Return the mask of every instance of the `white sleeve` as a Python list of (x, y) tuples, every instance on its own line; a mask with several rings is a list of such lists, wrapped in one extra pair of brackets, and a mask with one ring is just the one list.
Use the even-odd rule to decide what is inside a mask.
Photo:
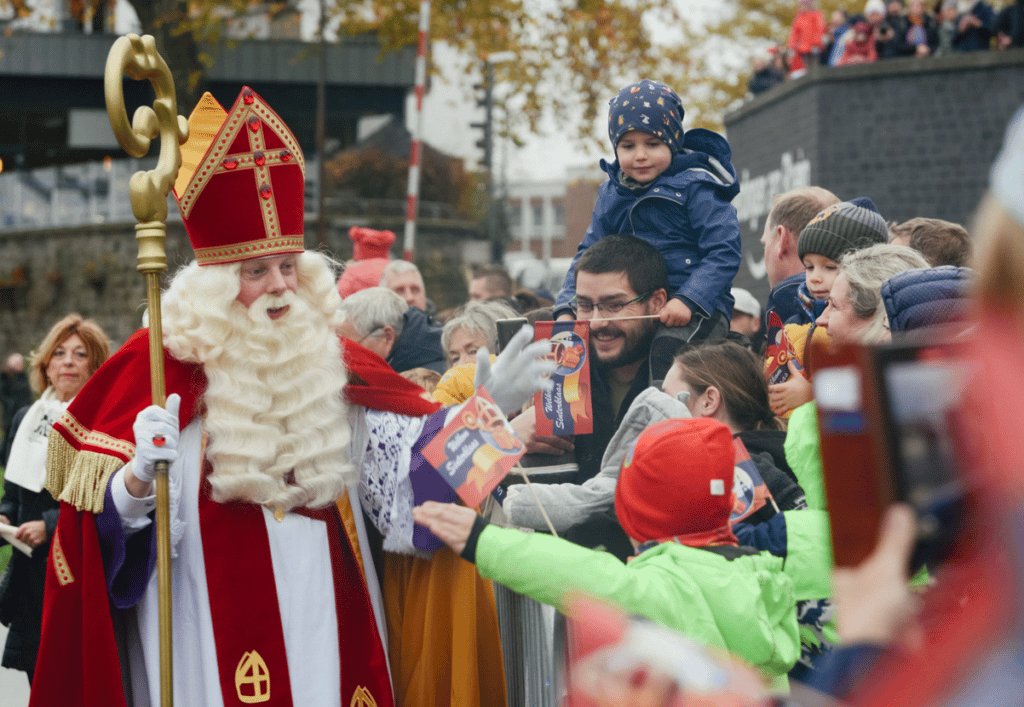
[(413, 523), (412, 514), (414, 500), (410, 471), (412, 447), (420, 436), (426, 419), (367, 409), (363, 417), (364, 429), (353, 434), (353, 444), (363, 446), (358, 439), (367, 439), (362, 450), (353, 449), (353, 459), (361, 459), (359, 491), (361, 504), (382, 536), (384, 551), (425, 556), (423, 552), (416, 550), (413, 544)]
[(111, 483), (111, 493), (116, 508), (121, 518), (125, 534), (129, 536), (145, 528), (153, 521), (147, 515), (154, 510), (156, 505), (156, 498), (155, 494), (142, 498), (137, 498), (131, 495), (127, 489), (124, 477), (126, 467), (122, 467), (113, 477)]
[[(198, 418), (181, 431), (178, 448), (179, 455), (177, 460), (171, 464), (169, 471), (169, 500), (171, 547), (172, 558), (178, 557), (177, 549), (185, 530), (181, 504), (184, 468), (201, 469), (202, 437), (202, 419)], [(111, 493), (116, 508), (121, 518), (125, 535), (129, 536), (149, 526), (153, 522), (148, 515), (156, 509), (156, 494), (143, 498), (136, 498), (127, 491), (124, 478), (125, 466), (113, 476), (111, 483)]]

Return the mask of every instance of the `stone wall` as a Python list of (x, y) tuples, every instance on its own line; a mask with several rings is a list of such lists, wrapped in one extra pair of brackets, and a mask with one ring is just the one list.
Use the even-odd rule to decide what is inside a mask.
[(759, 96), (725, 116), (727, 134), (741, 181), (741, 193), (735, 201), (741, 220), (744, 260), (735, 284), (750, 289), (763, 303), (768, 290), (760, 238), (773, 195), (799, 186), (816, 185), (829, 189), (843, 199), (868, 195), (888, 221), (902, 221), (919, 216), (941, 218), (970, 226), (972, 215), (987, 187), (989, 168), (999, 149), (1008, 120), (1024, 102), (1024, 50), (1001, 52), (980, 52), (947, 57), (893, 60), (867, 65), (829, 68), (817, 67), (807, 75)]

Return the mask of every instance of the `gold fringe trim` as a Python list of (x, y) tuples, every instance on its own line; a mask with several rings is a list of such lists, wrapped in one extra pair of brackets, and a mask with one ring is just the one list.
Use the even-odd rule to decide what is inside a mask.
[(54, 498), (71, 504), (81, 511), (100, 513), (103, 509), (106, 488), (110, 478), (116, 471), (125, 465), (124, 461), (116, 457), (95, 452), (77, 450), (59, 433), (53, 433), (49, 435), (46, 488)]

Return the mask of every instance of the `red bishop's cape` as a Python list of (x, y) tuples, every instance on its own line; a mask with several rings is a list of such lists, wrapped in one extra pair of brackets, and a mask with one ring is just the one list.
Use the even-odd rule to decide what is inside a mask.
[[(52, 542), (47, 574), (41, 642), (29, 707), (62, 707), (70, 702), (85, 707), (122, 707), (126, 704), (95, 515), (101, 513), (109, 477), (135, 456), (133, 423), (138, 412), (151, 404), (148, 330), (140, 329), (94, 375), (51, 431), (48, 458), (47, 490), (61, 502), (61, 513)], [(421, 397), (423, 389), (395, 373), (381, 357), (348, 340), (342, 340), (344, 356), (350, 379), (344, 393), (349, 403), (417, 417), (435, 412), (440, 406)], [(182, 363), (164, 351), (165, 391), (181, 395), (179, 417), (182, 430), (200, 412), (206, 381), (201, 365)], [(358, 557), (358, 542), (350, 533), (350, 541)]]

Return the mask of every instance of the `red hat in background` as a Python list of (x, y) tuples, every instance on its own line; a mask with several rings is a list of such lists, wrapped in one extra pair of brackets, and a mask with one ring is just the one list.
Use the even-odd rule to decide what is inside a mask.
[(348, 265), (338, 281), (338, 291), (342, 298), (360, 290), (379, 285), (384, 269), (389, 262), (389, 249), (396, 239), (394, 232), (387, 230), (378, 230), (362, 227), (350, 227), (349, 236), (353, 243), (353, 262)]
[(189, 138), (182, 147), (182, 163), (174, 187), (175, 197), (199, 265), (230, 263), (253, 258), (304, 251), (304, 199), (305, 187), (304, 158), (296, 138), (277, 114), (250, 87), (244, 87), (230, 111), (225, 111), (209, 92), (204, 94), (189, 119)]
[(628, 536), (640, 542), (674, 539), (682, 544), (695, 547), (720, 544), (738, 544), (730, 526), (730, 517), (733, 506), (733, 489), (735, 453), (731, 431), (722, 422), (709, 418), (663, 420), (645, 429), (624, 459), (615, 494), (616, 515)]
[(389, 249), (396, 239), (395, 233), (389, 230), (378, 230), (362, 227), (351, 227), (349, 231), (349, 237), (353, 242), (353, 260), (360, 261), (371, 259), (389, 259)]
[(375, 258), (348, 264), (338, 281), (338, 287), (339, 295), (343, 298), (363, 289), (379, 286), (384, 269), (390, 261), (385, 258)]

